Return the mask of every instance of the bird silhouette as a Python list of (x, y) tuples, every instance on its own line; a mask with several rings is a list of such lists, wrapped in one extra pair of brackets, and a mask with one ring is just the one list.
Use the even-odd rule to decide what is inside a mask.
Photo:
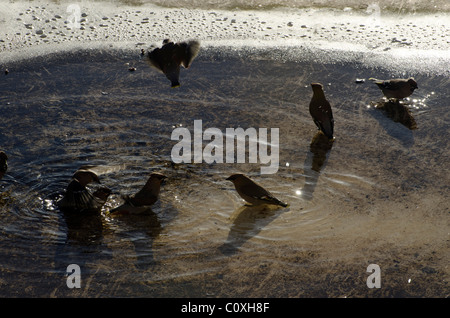
[(154, 172), (150, 176), (145, 184), (138, 192), (133, 195), (129, 196), (122, 196), (125, 202), (119, 206), (115, 208), (110, 211), (111, 214), (134, 214), (141, 213), (149, 209), (158, 199), (160, 191), (161, 182), (167, 178), (164, 174)]
[(325, 96), (323, 89), (323, 85), (319, 83), (312, 83), (311, 86), (313, 91), (313, 95), (309, 106), (309, 110), (314, 122), (320, 131), (324, 134), (330, 139), (333, 139), (334, 127), (334, 120), (330, 103), (328, 101)]
[(171, 81), (171, 87), (179, 87), (180, 85), (179, 79), (180, 75), (180, 65), (187, 69), (198, 54), (200, 49), (200, 44), (198, 41), (194, 40), (186, 42), (175, 43), (167, 39), (163, 41), (163, 46), (160, 48), (156, 48), (148, 52), (146, 60), (149, 65), (164, 73), (167, 78)]
[(412, 78), (404, 79), (380, 80), (373, 78), (368, 79), (373, 81), (381, 90), (385, 97), (389, 99), (394, 99), (399, 100), (410, 96), (414, 91), (414, 90), (418, 88), (417, 82)]
[(229, 177), (226, 180), (233, 182), (236, 190), (241, 197), (247, 202), (253, 205), (269, 204), (282, 206), (283, 207), (287, 207), (288, 205), (278, 199), (267, 190), (243, 174), (234, 174)]
[(96, 173), (86, 168), (79, 168), (74, 174), (62, 198), (57, 202), (57, 206), (62, 210), (66, 212), (99, 212), (111, 193), (110, 189), (106, 187), (100, 187), (92, 193), (86, 186), (89, 184), (94, 182), (100, 184), (100, 181)]

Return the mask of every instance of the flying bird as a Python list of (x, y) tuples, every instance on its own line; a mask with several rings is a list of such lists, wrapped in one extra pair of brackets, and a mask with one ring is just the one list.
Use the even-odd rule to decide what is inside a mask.
[(8, 166), (7, 162), (8, 158), (5, 152), (1, 151), (0, 152), (0, 180), (2, 179), (7, 170)]
[(309, 106), (309, 110), (314, 122), (320, 131), (330, 139), (333, 140), (334, 125), (334, 121), (331, 106), (325, 96), (323, 89), (323, 85), (319, 83), (310, 83), (313, 91), (313, 95)]
[(200, 49), (200, 42), (193, 40), (186, 42), (174, 43), (168, 39), (164, 39), (162, 48), (155, 48), (147, 54), (146, 62), (151, 66), (162, 72), (171, 82), (171, 87), (179, 87), (180, 85), (179, 79), (180, 73), (180, 65), (187, 69), (198, 54)]
[(414, 90), (418, 88), (417, 82), (412, 78), (404, 79), (380, 80), (373, 78), (368, 79), (373, 81), (381, 90), (385, 97), (389, 99), (395, 99), (399, 100), (410, 96), (414, 91)]
[(57, 203), (57, 205), (61, 210), (69, 212), (99, 212), (111, 193), (110, 189), (106, 187), (100, 187), (92, 193), (86, 186), (91, 183), (96, 183), (100, 184), (100, 180), (96, 173), (83, 166), (75, 172), (68, 186), (64, 195)]
[(161, 182), (167, 178), (164, 174), (154, 172), (152, 173), (143, 187), (143, 188), (133, 195), (129, 196), (122, 196), (125, 202), (121, 205), (111, 210), (110, 213), (121, 214), (136, 214), (141, 213), (149, 209), (158, 199), (160, 191)]
[(234, 174), (229, 177), (226, 180), (233, 182), (236, 190), (241, 197), (247, 202), (253, 205), (269, 204), (274, 205), (278, 205), (283, 207), (287, 207), (288, 205), (278, 199), (274, 196), (268, 191), (258, 184), (243, 174)]

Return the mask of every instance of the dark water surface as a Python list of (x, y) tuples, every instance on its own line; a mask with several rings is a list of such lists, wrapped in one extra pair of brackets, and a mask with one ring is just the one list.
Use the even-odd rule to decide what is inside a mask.
[[(173, 90), (164, 76), (152, 70), (140, 60), (139, 51), (91, 50), (37, 57), (8, 65), (10, 74), (0, 76), (0, 146), (9, 156), (9, 170), (0, 183), (0, 296), (63, 297), (69, 296), (210, 297), (297, 297), (390, 296), (437, 297), (448, 296), (449, 221), (448, 156), (450, 80), (445, 76), (416, 72), (397, 74), (355, 62), (307, 62), (286, 58), (283, 50), (216, 49), (204, 49), (190, 69), (181, 71), (181, 87)], [(192, 129), (195, 119), (203, 120), (203, 128), (280, 128), (280, 168), (275, 175), (260, 175), (260, 164), (173, 164), (171, 158), (171, 133), (177, 126)], [(100, 215), (84, 219), (67, 219), (55, 206), (75, 170), (83, 164), (103, 165), (108, 172), (100, 176), (102, 183), (114, 191)], [(107, 211), (120, 203), (119, 193), (130, 194), (138, 190), (152, 171), (161, 171), (169, 177), (162, 189), (160, 199), (148, 214), (135, 216), (111, 217)], [(281, 209), (245, 207), (226, 177), (237, 171), (247, 173), (291, 206)], [(317, 131), (308, 111), (312, 82), (322, 82), (334, 111), (336, 140), (331, 148), (314, 139)], [(377, 87), (367, 81), (368, 77), (389, 78), (393, 76), (414, 76), (420, 87), (403, 106), (375, 109), (382, 96)], [(366, 267), (372, 263), (378, 264), (383, 272), (382, 289), (368, 289)], [(82, 289), (69, 289), (66, 284), (66, 268), (71, 263), (81, 267)], [(366, 83), (355, 83), (356, 78), (365, 78)]]

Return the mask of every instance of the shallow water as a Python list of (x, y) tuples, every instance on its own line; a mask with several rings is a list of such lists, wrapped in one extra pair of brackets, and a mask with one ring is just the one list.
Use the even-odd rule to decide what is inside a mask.
[[(8, 153), (9, 170), (0, 183), (0, 296), (60, 297), (445, 297), (449, 295), (448, 121), (449, 79), (449, 33), (447, 1), (407, 1), (393, 6), (392, 1), (365, 2), (348, 0), (306, 2), (273, 0), (253, 2), (234, 0), (222, 2), (189, 0), (154, 4), (158, 1), (93, 1), (81, 3), (75, 12), (69, 10), (70, 1), (49, 2), (0, 1), (0, 148)], [(214, 127), (225, 133), (226, 128), (280, 128), (280, 165), (276, 174), (261, 175), (261, 163), (174, 164), (171, 157), (173, 129), (186, 126), (192, 133), (195, 120), (202, 120), (203, 130)], [(80, 218), (63, 215), (56, 206), (74, 171), (85, 163), (101, 166), (101, 182), (114, 191), (100, 215)], [(195, 37), (202, 42), (202, 50), (190, 69), (181, 71), (181, 88), (171, 89), (167, 79), (147, 66), (140, 58), (140, 49), (160, 43), (165, 36), (177, 41)], [(120, 194), (132, 194), (144, 184), (151, 171), (163, 171), (169, 178), (162, 188), (160, 200), (145, 215), (112, 217), (108, 211), (121, 204)], [(290, 205), (286, 208), (247, 208), (226, 177), (238, 171), (246, 173)], [(330, 146), (322, 141), (309, 114), (310, 82), (322, 82), (334, 111), (336, 141)], [(367, 80), (371, 77), (384, 78), (414, 76), (420, 87), (403, 105), (384, 104), (380, 90)], [(366, 284), (368, 264), (380, 265), (382, 289), (369, 289)], [(81, 288), (70, 289), (66, 284), (68, 264), (81, 266)], [(74, 12), (80, 16), (78, 29), (71, 24)]]
[[(1, 182), (0, 288), (2, 296), (57, 296), (231, 297), (400, 296), (439, 297), (448, 295), (448, 139), (448, 104), (450, 83), (447, 76), (414, 72), (405, 75), (415, 77), (420, 86), (405, 107), (417, 126), (409, 128), (373, 105), (383, 97), (377, 87), (369, 82), (356, 83), (356, 78), (390, 78), (392, 72), (358, 63), (311, 63), (278, 57), (288, 55), (284, 49), (248, 49), (204, 48), (189, 70), (181, 70), (181, 88), (172, 89), (164, 76), (152, 70), (140, 59), (139, 50), (85, 50), (39, 57), (14, 64), (0, 82), (2, 113), (0, 143), (9, 156), (9, 170)], [(170, 139), (174, 127), (188, 127), (192, 132), (194, 119), (203, 120), (203, 128), (280, 128), (280, 167), (275, 175), (260, 175), (260, 164), (173, 164), (170, 155), (175, 142)], [(101, 214), (88, 220), (67, 219), (55, 206), (75, 169), (84, 164), (106, 166), (100, 181), (114, 191)], [(112, 217), (107, 212), (120, 203), (119, 193), (130, 194), (140, 189), (151, 171), (162, 171), (169, 177), (162, 189), (160, 199), (147, 215)], [(331, 148), (313, 142), (317, 132), (307, 110), (312, 93), (309, 83), (321, 81), (334, 111), (336, 139)], [(285, 209), (245, 207), (226, 177), (237, 171), (247, 173), (290, 206)], [(383, 272), (383, 288), (378, 291), (366, 287), (366, 268), (371, 263), (379, 263)], [(66, 267), (73, 263), (80, 265), (83, 289), (69, 289), (66, 285)]]

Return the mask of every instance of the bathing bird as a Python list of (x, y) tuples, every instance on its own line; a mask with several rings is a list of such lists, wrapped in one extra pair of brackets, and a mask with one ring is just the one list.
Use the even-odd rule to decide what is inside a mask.
[(74, 173), (63, 197), (57, 202), (57, 206), (62, 210), (69, 212), (99, 212), (111, 193), (110, 189), (106, 187), (100, 187), (92, 193), (86, 186), (91, 183), (96, 183), (100, 184), (99, 178), (95, 172), (83, 167), (79, 169)]
[(247, 202), (253, 205), (269, 204), (274, 205), (278, 205), (283, 207), (287, 207), (288, 205), (278, 199), (267, 190), (243, 174), (234, 174), (229, 177), (226, 180), (233, 182), (236, 190), (241, 197)]
[(373, 78), (368, 79), (373, 81), (381, 90), (385, 97), (389, 99), (394, 99), (399, 100), (408, 97), (413, 93), (415, 89), (419, 89), (418, 88), (417, 82), (411, 77), (407, 79), (380, 80)]
[(162, 72), (171, 82), (172, 88), (181, 86), (179, 81), (180, 71), (181, 64), (185, 69), (189, 68), (192, 62), (199, 52), (200, 48), (200, 42), (193, 40), (186, 42), (174, 43), (168, 39), (164, 39), (162, 48), (155, 48), (147, 54), (146, 62), (151, 66)]
[(138, 192), (133, 195), (129, 196), (122, 196), (125, 202), (119, 206), (111, 210), (110, 213), (119, 214), (136, 214), (141, 213), (149, 209), (158, 199), (160, 192), (161, 183), (168, 177), (160, 173), (154, 172), (150, 176), (144, 186)]
[(310, 83), (313, 91), (313, 95), (309, 105), (309, 110), (314, 122), (320, 131), (325, 135), (331, 140), (333, 139), (334, 121), (331, 106), (325, 96), (323, 89), (323, 85), (319, 83)]
[(5, 152), (1, 151), (0, 152), (0, 180), (2, 179), (7, 170), (8, 166), (7, 162), (8, 158)]

